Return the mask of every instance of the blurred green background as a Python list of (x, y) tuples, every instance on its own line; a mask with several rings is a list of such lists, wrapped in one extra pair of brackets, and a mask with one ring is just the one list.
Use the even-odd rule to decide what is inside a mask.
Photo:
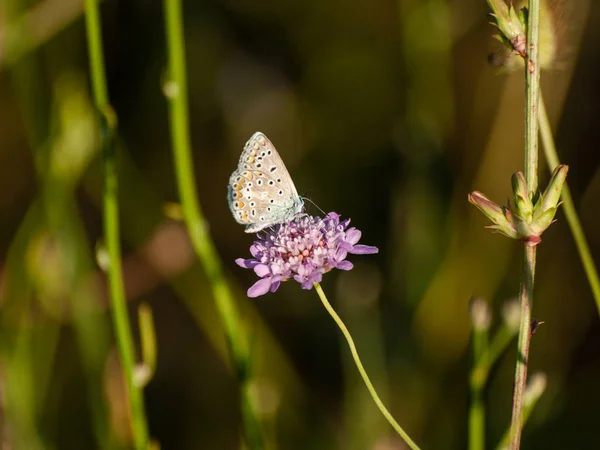
[[(253, 384), (271, 449), (404, 449), (372, 403), (336, 327), (313, 291), (302, 291), (297, 283), (286, 283), (275, 293), (251, 301), (244, 296), (255, 276), (233, 264), (236, 257), (247, 257), (252, 238), (229, 216), (225, 186), (246, 140), (259, 129), (277, 146), (300, 192), (326, 211), (337, 211), (363, 231), (362, 243), (378, 246), (379, 255), (350, 257), (356, 268), (350, 273), (333, 272), (324, 277), (323, 288), (353, 334), (369, 375), (399, 423), (425, 449), (466, 449), (471, 329), (468, 306), (471, 295), (485, 296), (494, 312), (492, 329), (500, 323), (502, 305), (518, 293), (521, 245), (485, 230), (486, 220), (465, 199), (476, 188), (502, 204), (510, 194), (510, 175), (523, 167), (523, 73), (508, 73), (489, 64), (505, 57), (493, 39), (485, 0), (309, 1), (184, 1), (184, 14), (191, 128), (199, 198), (252, 338)], [(102, 234), (102, 162), (90, 91), (82, 0), (1, 0), (0, 15), (0, 441), (6, 449), (66, 449), (126, 448), (131, 440), (107, 299), (106, 279), (96, 262), (95, 251)], [(240, 449), (239, 396), (208, 283), (192, 251), (183, 224), (164, 217), (163, 203), (178, 200), (164, 94), (166, 58), (162, 1), (104, 0), (101, 5), (109, 95), (117, 116), (124, 279), (136, 337), (138, 305), (148, 302), (154, 314), (158, 352), (156, 372), (144, 392), (150, 432), (163, 449)], [(529, 371), (546, 373), (549, 384), (524, 431), (523, 449), (597, 449), (600, 394), (600, 327), (596, 308), (562, 212), (539, 246), (534, 318), (545, 322), (533, 338)], [(568, 181), (595, 259), (600, 262), (600, 129), (596, 110), (600, 95), (600, 3), (553, 1), (549, 18), (556, 27), (557, 55), (541, 81), (562, 161), (570, 165)], [(509, 423), (516, 342), (493, 370), (487, 392), (487, 444), (495, 446)], [(549, 179), (545, 165), (540, 165), (541, 186)]]

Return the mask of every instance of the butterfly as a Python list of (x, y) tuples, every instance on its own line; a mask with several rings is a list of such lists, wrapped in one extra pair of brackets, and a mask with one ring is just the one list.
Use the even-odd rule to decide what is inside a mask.
[(290, 175), (277, 151), (269, 139), (262, 132), (256, 132), (246, 143), (242, 152), (237, 168), (232, 174), (229, 180), (228, 191), (228, 203), (233, 216), (238, 223), (246, 225), (245, 233), (255, 233), (267, 227), (292, 219), (304, 210), (304, 202), (298, 194)]

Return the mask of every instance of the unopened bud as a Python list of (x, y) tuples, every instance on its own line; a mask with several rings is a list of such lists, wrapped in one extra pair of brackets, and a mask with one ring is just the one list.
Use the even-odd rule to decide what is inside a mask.
[(490, 326), (491, 322), (491, 313), (488, 304), (484, 298), (480, 297), (475, 297), (471, 299), (470, 306), (470, 311), (471, 319), (473, 326), (474, 330), (479, 332), (488, 330)]
[(518, 235), (512, 219), (512, 213), (506, 207), (501, 207), (489, 199), (479, 191), (474, 191), (468, 195), (468, 201), (478, 208), (482, 213), (492, 221), (494, 225), (487, 227), (494, 229), (510, 238), (519, 239)]
[(502, 315), (505, 325), (511, 330), (516, 333), (518, 330), (520, 322), (520, 307), (518, 299), (513, 299), (504, 303), (502, 310)]
[(516, 211), (515, 212), (524, 222), (529, 223), (531, 222), (533, 215), (533, 204), (530, 197), (526, 180), (524, 174), (521, 172), (517, 172), (511, 177), (514, 199)]
[(537, 372), (531, 376), (526, 388), (524, 396), (525, 403), (526, 405), (530, 404), (538, 399), (544, 392), (547, 386), (547, 377), (545, 373), (541, 372)]

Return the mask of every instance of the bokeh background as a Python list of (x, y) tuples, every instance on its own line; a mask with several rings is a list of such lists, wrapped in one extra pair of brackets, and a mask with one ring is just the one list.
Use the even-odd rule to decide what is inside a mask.
[[(521, 245), (485, 230), (486, 221), (465, 199), (476, 188), (502, 204), (510, 193), (510, 175), (523, 167), (523, 74), (494, 67), (506, 57), (493, 39), (485, 0), (307, 1), (204, 0), (184, 2), (191, 133), (200, 202), (254, 344), (253, 381), (271, 448), (285, 449), (405, 449), (373, 405), (338, 330), (313, 291), (304, 291), (295, 283), (286, 283), (275, 293), (251, 301), (244, 296), (255, 276), (233, 264), (236, 257), (247, 257), (252, 238), (231, 218), (226, 201), (226, 184), (247, 138), (259, 129), (277, 146), (300, 192), (325, 210), (339, 212), (363, 232), (362, 242), (379, 247), (378, 255), (351, 257), (356, 269), (349, 273), (331, 272), (322, 285), (354, 336), (368, 372), (395, 417), (423, 449), (466, 449), (471, 328), (468, 304), (473, 294), (485, 298), (493, 311), (492, 332), (502, 320), (501, 308), (518, 293)], [(129, 446), (128, 420), (107, 299), (106, 280), (94, 257), (102, 234), (102, 160), (91, 98), (82, 0), (1, 0), (0, 7), (0, 432), (4, 449), (99, 449), (96, 435), (105, 433), (112, 449)], [(208, 282), (193, 253), (182, 224), (164, 216), (163, 204), (178, 200), (164, 94), (166, 59), (163, 2), (142, 0), (104, 0), (101, 7), (110, 100), (117, 115), (124, 275), (132, 323), (137, 337), (137, 309), (143, 303), (152, 307), (159, 355), (156, 372), (144, 392), (150, 430), (163, 449), (240, 449), (239, 396)], [(564, 217), (561, 211), (539, 247), (534, 317), (545, 322), (533, 338), (529, 371), (546, 373), (548, 386), (524, 431), (524, 449), (597, 449), (600, 394), (600, 325), (596, 308)], [(562, 161), (570, 165), (569, 182), (594, 258), (600, 262), (600, 131), (597, 109), (600, 93), (600, 3), (581, 0), (549, 3), (558, 48), (549, 70), (542, 74), (542, 84)], [(486, 394), (488, 445), (495, 446), (509, 423), (516, 342), (494, 368)], [(541, 186), (548, 180), (547, 167), (540, 165)]]

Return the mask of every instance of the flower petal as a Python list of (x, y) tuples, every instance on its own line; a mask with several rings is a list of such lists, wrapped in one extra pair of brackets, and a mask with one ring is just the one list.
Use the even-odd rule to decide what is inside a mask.
[(374, 246), (362, 245), (356, 245), (351, 249), (353, 250), (349, 250), (349, 253), (354, 254), (375, 254), (379, 252), (378, 248)]
[(360, 239), (362, 234), (361, 231), (355, 228), (352, 228), (346, 231), (346, 242), (348, 242), (353, 245), (357, 243)]
[(281, 283), (280, 281), (273, 281), (270, 288), (270, 292), (275, 292), (277, 290)]
[(341, 261), (345, 259), (348, 253), (348, 251), (352, 249), (352, 247), (348, 250), (342, 247), (339, 247), (335, 253), (329, 256), (337, 261)]
[(329, 219), (335, 223), (336, 226), (339, 222), (340, 215), (334, 212), (331, 212), (326, 215), (325, 220)]
[(252, 286), (248, 289), (247, 293), (248, 297), (253, 298), (266, 294), (269, 290), (271, 286), (271, 277), (267, 278), (264, 278), (258, 281)]
[(237, 258), (235, 261), (238, 265), (244, 268), (250, 269), (259, 264), (258, 260), (250, 259)]
[(354, 264), (349, 261), (341, 261), (337, 263), (335, 267), (338, 269), (348, 271), (352, 269)]
[(254, 266), (254, 271), (258, 276), (262, 278), (270, 274), (270, 271), (268, 266), (264, 264), (258, 264)]

